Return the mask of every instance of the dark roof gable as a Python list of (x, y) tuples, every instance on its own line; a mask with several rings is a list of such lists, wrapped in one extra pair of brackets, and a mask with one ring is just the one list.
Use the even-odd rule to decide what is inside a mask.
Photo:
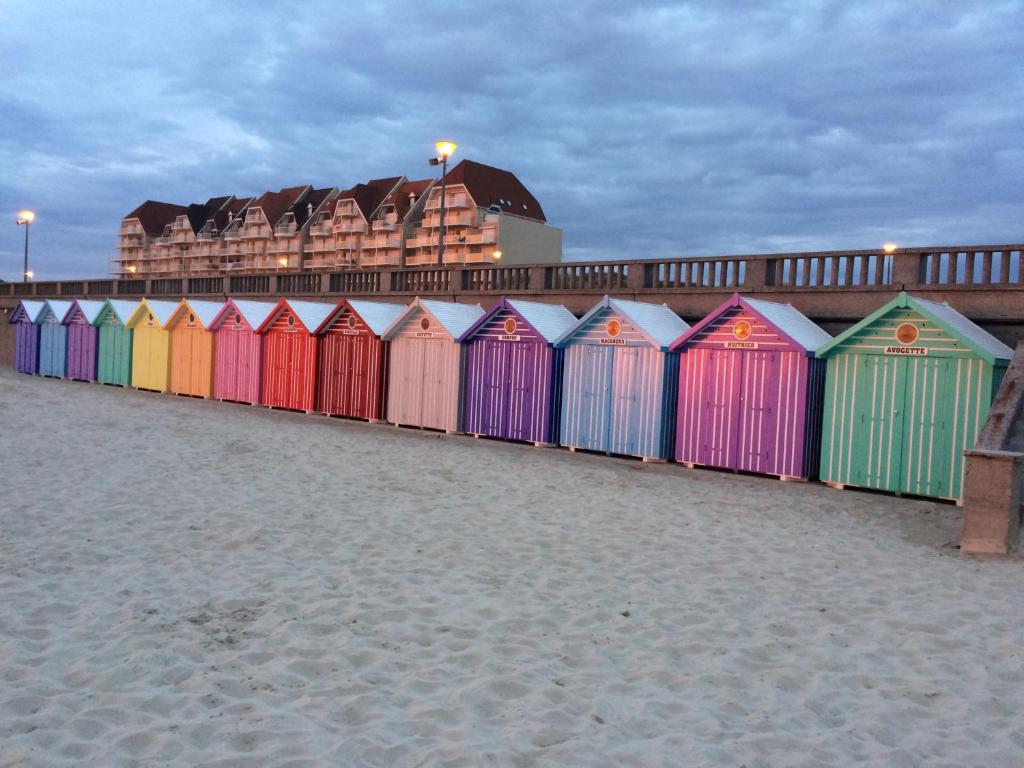
[(478, 207), (485, 208), (496, 206), (508, 213), (544, 222), (546, 219), (539, 203), (513, 173), (469, 160), (462, 160), (446, 175), (446, 184), (464, 184)]

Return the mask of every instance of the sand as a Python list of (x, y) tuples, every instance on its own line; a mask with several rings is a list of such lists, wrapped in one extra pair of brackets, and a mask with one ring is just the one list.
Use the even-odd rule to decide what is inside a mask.
[(959, 510), (950, 505), (510, 444), (25, 376), (1, 369), (0, 403), (4, 442), (0, 523), (0, 766), (772, 766), (1019, 766), (1024, 762), (1024, 558), (974, 560), (958, 554)]

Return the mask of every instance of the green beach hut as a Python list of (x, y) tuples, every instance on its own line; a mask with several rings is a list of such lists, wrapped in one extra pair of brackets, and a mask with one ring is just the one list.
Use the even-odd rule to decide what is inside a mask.
[(816, 351), (818, 357), (827, 360), (820, 478), (837, 487), (847, 485), (946, 499), (961, 498), (964, 450), (973, 446), (1012, 355), (1011, 349), (947, 304), (920, 299), (903, 293)]
[(138, 302), (107, 299), (93, 323), (98, 329), (97, 380), (102, 383), (128, 387), (131, 382), (132, 348), (133, 331), (125, 326), (126, 321), (138, 306)]

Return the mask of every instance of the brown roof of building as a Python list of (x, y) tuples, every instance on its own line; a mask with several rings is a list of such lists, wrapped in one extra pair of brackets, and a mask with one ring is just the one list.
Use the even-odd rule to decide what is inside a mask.
[(414, 195), (416, 201), (435, 183), (435, 179), (424, 179), (404, 183), (386, 198), (383, 205), (394, 206), (399, 222), (403, 221), (414, 201), (410, 201), (410, 195)]
[(187, 214), (188, 209), (184, 206), (156, 201), (147, 200), (127, 215), (124, 219), (138, 219), (142, 225), (145, 232), (149, 234), (158, 235), (163, 234), (165, 226), (171, 224), (177, 216)]
[(340, 194), (338, 200), (350, 199), (354, 200), (367, 221), (388, 195), (401, 180), (401, 176), (391, 178), (371, 180), (366, 183), (360, 183)]
[(485, 208), (496, 206), (509, 213), (544, 222), (546, 220), (539, 203), (513, 173), (469, 160), (462, 160), (447, 173), (446, 184), (464, 184), (477, 206)]
[(211, 198), (204, 203), (193, 203), (188, 206), (187, 215), (193, 232), (198, 233), (214, 214), (222, 208), (231, 198), (231, 196), (220, 196), (222, 197)]
[(297, 224), (300, 228), (312, 213), (316, 212), (323, 201), (333, 192), (335, 188), (329, 187), (330, 188), (314, 189), (304, 198), (302, 202), (294, 205), (293, 210)]
[(285, 188), (277, 192), (266, 192), (254, 201), (250, 207), (261, 209), (271, 227), (276, 226), (281, 217), (303, 199), (303, 195), (309, 189), (309, 185), (297, 187)]

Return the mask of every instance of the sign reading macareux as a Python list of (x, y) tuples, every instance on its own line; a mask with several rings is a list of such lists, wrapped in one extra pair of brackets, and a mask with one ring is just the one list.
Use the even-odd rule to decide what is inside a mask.
[(614, 318), (608, 321), (605, 326), (606, 336), (600, 339), (600, 344), (619, 345), (625, 345), (625, 339), (620, 337), (621, 331), (621, 321)]

